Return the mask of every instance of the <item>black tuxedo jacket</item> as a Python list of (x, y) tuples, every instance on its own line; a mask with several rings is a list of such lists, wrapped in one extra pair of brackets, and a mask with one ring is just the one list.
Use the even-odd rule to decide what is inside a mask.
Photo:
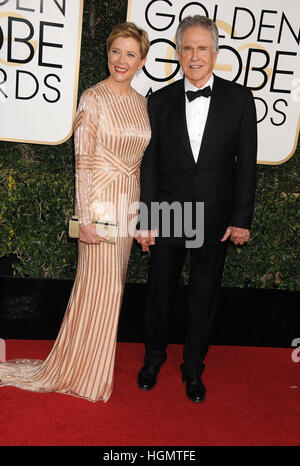
[[(215, 76), (207, 120), (197, 163), (195, 163), (190, 144), (186, 121), (184, 79), (177, 81), (153, 93), (148, 99), (148, 109), (152, 133), (151, 140), (145, 152), (141, 167), (141, 202), (145, 203), (149, 211), (153, 202), (180, 202), (184, 208), (184, 202), (204, 202), (204, 241), (208, 243), (219, 243), (229, 225), (249, 229), (254, 205), (257, 146), (257, 128), (255, 104), (251, 91), (240, 85)], [(160, 225), (147, 225), (141, 222), (140, 229), (160, 229)], [(173, 237), (164, 239), (164, 241), (174, 241)], [(183, 234), (176, 242), (185, 239)]]

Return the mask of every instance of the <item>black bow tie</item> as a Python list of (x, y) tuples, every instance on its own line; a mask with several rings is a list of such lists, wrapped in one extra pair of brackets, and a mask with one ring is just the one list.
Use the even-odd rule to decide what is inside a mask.
[(188, 91), (186, 92), (188, 99), (190, 102), (197, 98), (201, 96), (208, 97), (210, 97), (212, 92), (210, 86), (208, 86), (203, 89), (199, 89), (198, 91)]

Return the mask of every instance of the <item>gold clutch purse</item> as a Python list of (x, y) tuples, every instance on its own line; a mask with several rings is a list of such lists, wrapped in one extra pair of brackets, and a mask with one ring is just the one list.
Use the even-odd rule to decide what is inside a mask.
[[(101, 236), (105, 236), (109, 239), (99, 239), (104, 242), (110, 243), (111, 244), (115, 244), (117, 239), (118, 227), (118, 222), (102, 221), (93, 222), (96, 227), (97, 233)], [(79, 238), (79, 224), (77, 216), (73, 215), (69, 220), (69, 224), (68, 233), (70, 238)]]

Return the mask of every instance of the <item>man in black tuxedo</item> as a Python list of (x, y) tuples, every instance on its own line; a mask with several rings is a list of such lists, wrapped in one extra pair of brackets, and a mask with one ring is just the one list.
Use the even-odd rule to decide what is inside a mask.
[[(204, 367), (204, 359), (208, 349), (208, 339), (215, 312), (217, 295), (220, 288), (228, 240), (241, 245), (249, 240), (249, 231), (254, 204), (257, 143), (257, 129), (255, 105), (252, 93), (247, 88), (214, 75), (213, 70), (218, 54), (218, 31), (215, 23), (205, 17), (198, 16), (183, 18), (176, 32), (176, 52), (185, 77), (161, 89), (149, 96), (148, 107), (152, 137), (143, 159), (141, 169), (141, 186), (140, 234), (138, 240), (145, 252), (151, 248), (148, 288), (144, 323), (146, 352), (143, 366), (139, 373), (137, 382), (140, 389), (149, 390), (154, 387), (162, 364), (166, 359), (169, 317), (172, 302), (187, 250), (191, 253), (187, 303), (185, 309), (187, 325), (181, 369), (187, 397), (191, 400), (198, 403), (204, 400), (206, 390), (201, 378)], [(163, 233), (164, 210), (161, 217), (153, 216), (153, 207), (160, 203), (170, 206), (175, 202), (182, 208), (182, 218), (176, 219), (177, 212), (173, 214), (170, 232), (167, 237)], [(204, 204), (204, 242), (198, 240), (203, 221), (199, 223), (201, 202)], [(152, 214), (152, 223), (149, 227), (150, 217), (141, 215), (145, 205)], [(178, 234), (178, 226), (182, 226), (182, 235)], [(192, 230), (194, 237), (189, 237)]]

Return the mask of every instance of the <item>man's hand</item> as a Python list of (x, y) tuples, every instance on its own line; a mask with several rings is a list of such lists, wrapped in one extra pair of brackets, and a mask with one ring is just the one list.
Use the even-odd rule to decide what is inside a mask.
[[(94, 225), (90, 223), (91, 224), (85, 225), (80, 225), (79, 232), (79, 240), (82, 242), (89, 244), (100, 244), (100, 242), (99, 238), (101, 239), (99, 235), (96, 230), (96, 225)], [(103, 239), (108, 239), (108, 237), (103, 237)]]
[(222, 242), (226, 241), (229, 237), (232, 242), (236, 245), (240, 244), (241, 245), (242, 245), (249, 240), (250, 236), (250, 231), (247, 229), (229, 226), (226, 231), (221, 241)]
[(142, 230), (140, 231), (139, 231), (137, 236), (136, 239), (138, 243), (142, 246), (142, 251), (144, 252), (149, 251), (149, 246), (151, 246), (155, 244), (155, 238), (157, 235), (157, 230)]

